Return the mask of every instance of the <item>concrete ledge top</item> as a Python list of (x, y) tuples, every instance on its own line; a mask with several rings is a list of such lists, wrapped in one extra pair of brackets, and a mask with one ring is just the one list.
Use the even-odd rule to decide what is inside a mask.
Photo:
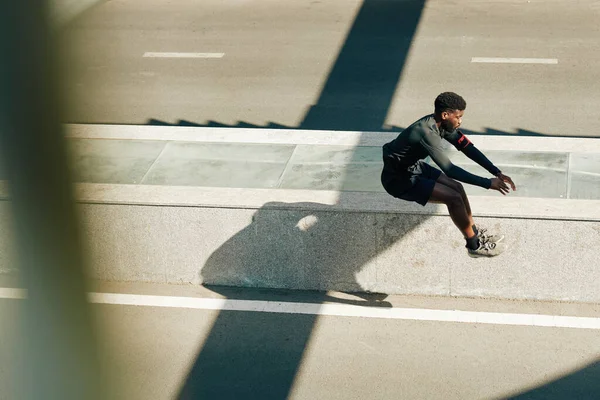
[[(105, 139), (138, 140), (235, 143), (289, 144), (302, 145), (374, 146), (380, 146), (393, 139), (397, 136), (397, 132), (322, 131), (308, 130), (292, 130), (270, 129), (193, 127), (136, 125), (106, 125), (66, 124), (66, 137), (76, 139)], [(600, 153), (600, 138), (540, 137), (472, 135), (473, 141), (478, 148), (490, 150), (507, 151), (522, 151)]]
[[(401, 201), (393, 198), (386, 193), (362, 192), (347, 192), (315, 190), (265, 189), (195, 187), (179, 186), (135, 185), (101, 184), (79, 183), (75, 185), (75, 200), (80, 203), (152, 206), (169, 206), (215, 208), (234, 208), (257, 209), (263, 208), (280, 209), (300, 209), (310, 211), (394, 213), (433, 215), (449, 215), (444, 205), (432, 204), (422, 207), (417, 204)], [(486, 217), (562, 220), (600, 221), (600, 200), (581, 200), (505, 197), (471, 196), (469, 199), (475, 216)], [(0, 182), (0, 200), (11, 200), (7, 182)]]

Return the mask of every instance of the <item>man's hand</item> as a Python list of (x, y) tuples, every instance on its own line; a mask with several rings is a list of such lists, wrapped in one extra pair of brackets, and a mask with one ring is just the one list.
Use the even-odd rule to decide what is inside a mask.
[(507, 184), (501, 179), (498, 177), (491, 179), (491, 185), (490, 189), (496, 190), (505, 195), (509, 192), (509, 188)]
[(504, 182), (509, 183), (513, 191), (516, 191), (516, 187), (512, 180), (509, 176), (505, 175), (500, 172), (495, 176), (500, 179)]

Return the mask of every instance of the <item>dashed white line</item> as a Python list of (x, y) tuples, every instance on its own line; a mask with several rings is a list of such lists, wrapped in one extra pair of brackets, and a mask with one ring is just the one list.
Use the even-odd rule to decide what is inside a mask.
[(0, 298), (9, 299), (25, 299), (27, 295), (27, 291), (23, 289), (15, 288), (0, 288)]
[[(352, 305), (284, 302), (243, 300), (165, 296), (107, 293), (89, 293), (89, 299), (91, 303), (102, 304), (140, 306), (195, 309), (277, 313), (370, 318), (405, 320), (485, 324), (542, 327), (587, 329), (600, 330), (600, 318), (531, 314), (503, 313), (434, 309), (369, 307)], [(22, 289), (0, 288), (0, 298), (17, 299), (26, 299), (26, 291)]]
[(149, 58), (223, 58), (225, 55), (225, 53), (196, 53), (174, 52), (146, 52), (142, 57)]
[(523, 64), (558, 64), (558, 59), (542, 58), (499, 58), (477, 57), (473, 57), (471, 60), (472, 63), (500, 63)]

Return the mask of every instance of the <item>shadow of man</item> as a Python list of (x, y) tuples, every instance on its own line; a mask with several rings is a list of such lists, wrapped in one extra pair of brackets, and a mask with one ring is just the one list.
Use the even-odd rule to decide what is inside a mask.
[[(317, 203), (289, 203), (269, 202), (254, 214), (251, 224), (231, 238), (212, 254), (200, 273), (202, 281), (208, 285), (253, 286), (263, 288), (306, 288), (323, 291), (335, 286), (337, 290), (353, 292), (367, 290), (375, 281), (375, 273), (367, 264), (379, 253), (422, 222), (425, 217), (407, 215), (398, 217), (361, 212), (340, 212), (339, 208)], [(283, 399), (288, 397), (319, 316), (304, 314), (256, 313), (224, 310), (220, 312), (208, 337), (180, 393), (180, 399), (210, 398), (228, 399), (237, 398)], [(324, 292), (315, 292), (310, 301), (318, 304), (333, 299)], [(368, 300), (357, 303), (368, 305), (385, 306), (377, 296), (363, 296)], [(226, 287), (210, 286), (228, 298), (232, 291)]]

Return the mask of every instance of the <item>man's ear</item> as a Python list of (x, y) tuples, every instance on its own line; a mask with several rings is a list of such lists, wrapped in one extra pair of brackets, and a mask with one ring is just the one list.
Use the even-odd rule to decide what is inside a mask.
[(445, 120), (449, 118), (449, 113), (447, 111), (443, 111), (441, 114), (442, 121), (443, 120)]

